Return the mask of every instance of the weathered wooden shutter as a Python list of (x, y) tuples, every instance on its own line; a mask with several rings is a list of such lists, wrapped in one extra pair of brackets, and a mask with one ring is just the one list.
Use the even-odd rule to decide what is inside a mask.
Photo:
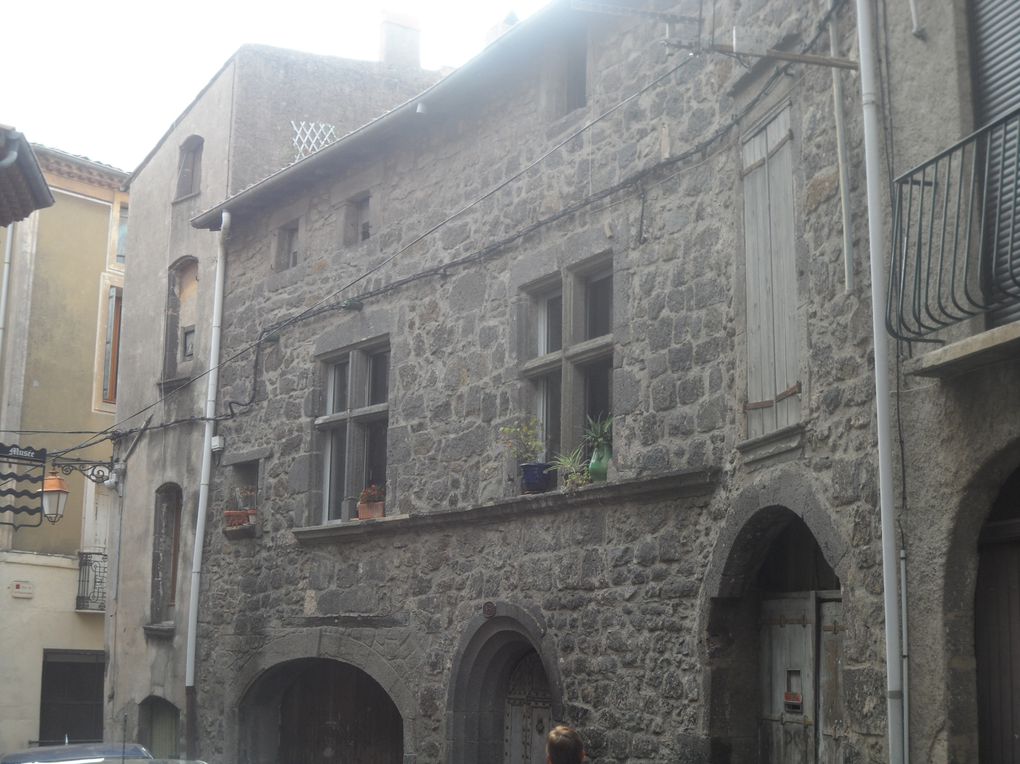
[[(989, 322), (994, 327), (1020, 319), (1020, 215), (1016, 209), (1020, 201), (1020, 173), (1018, 169), (1018, 150), (1020, 146), (1020, 133), (1014, 121), (1010, 126), (990, 136), (987, 160), (985, 210), (985, 252), (990, 264), (989, 300), (1007, 300), (1007, 305), (989, 313)], [(972, 37), (974, 45), (974, 79), (976, 87), (976, 120), (979, 127), (1020, 106), (1020, 4), (1015, 0), (971, 0)]]
[(745, 236), (748, 367), (747, 413), (749, 438), (757, 437), (798, 422), (800, 417), (799, 350), (794, 222), (793, 161), (789, 110), (784, 110), (744, 144), (743, 152), (744, 230)]

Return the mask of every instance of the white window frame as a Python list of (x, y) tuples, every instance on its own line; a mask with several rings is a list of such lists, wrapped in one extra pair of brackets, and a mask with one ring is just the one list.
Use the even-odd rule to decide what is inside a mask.
[[(389, 420), (390, 363), (387, 363), (386, 401), (371, 404), (372, 359), (390, 351), (388, 338), (379, 338), (323, 359), (326, 366), (326, 413), (315, 420), (315, 427), (322, 435), (324, 442), (321, 522), (325, 524), (356, 519), (357, 496), (366, 485), (368, 468), (369, 426), (374, 423)], [(336, 504), (333, 500), (337, 487), (332, 484), (333, 434), (346, 427), (343, 485), (339, 511), (331, 517), (331, 507)], [(344, 409), (333, 410), (340, 365), (346, 365), (347, 396)]]

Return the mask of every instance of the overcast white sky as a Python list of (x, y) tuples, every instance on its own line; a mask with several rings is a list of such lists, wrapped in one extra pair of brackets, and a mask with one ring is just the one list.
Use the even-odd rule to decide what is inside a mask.
[(158, 4), (149, 0), (109, 4), (70, 0), (21, 0), (4, 4), (0, 64), (5, 72), (0, 99), (0, 123), (15, 127), (32, 141), (131, 171), (224, 62), (243, 43), (258, 43), (344, 57), (372, 60), (379, 58), (379, 30), (384, 10), (414, 16), (421, 22), (423, 67), (459, 66), (483, 47), (487, 31), (514, 10), (522, 20), (549, 0), (335, 0), (328, 2), (305, 0), (230, 2), (223, 0), (178, 0)]

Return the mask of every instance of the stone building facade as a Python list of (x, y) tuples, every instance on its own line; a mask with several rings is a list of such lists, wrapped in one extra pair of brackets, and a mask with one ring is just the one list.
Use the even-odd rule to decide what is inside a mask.
[[(753, 29), (761, 50), (856, 58), (856, 18), (849, 4), (762, 2), (736, 4), (628, 3), (614, 13), (557, 2), (504, 35), (472, 63), (340, 141), (195, 215), (195, 228), (218, 230), (229, 213), (217, 456), (200, 601), (197, 736), (202, 757), (225, 761), (538, 761), (548, 725), (561, 720), (581, 727), (593, 762), (884, 761), (887, 747), (881, 555), (862, 135), (858, 78), (801, 60), (729, 55), (713, 43)], [(906, 549), (909, 746), (913, 757), (940, 762), (983, 760), (1012, 729), (979, 699), (996, 685), (987, 661), (1013, 654), (981, 646), (990, 626), (976, 602), (1006, 607), (985, 592), (1015, 546), (1019, 365), (1009, 354), (1017, 323), (992, 327), (982, 317), (895, 342), (898, 542)], [(932, 157), (977, 127), (971, 84), (982, 79), (970, 62), (994, 58), (978, 22), (994, 3), (939, 1), (923, 34), (914, 35), (907, 4), (888, 4), (881, 29), (887, 166), (897, 171)], [(500, 428), (537, 415), (548, 452), (569, 453), (580, 441), (587, 415), (613, 415), (613, 463), (607, 483), (522, 496)], [(386, 486), (384, 517), (358, 521), (356, 496), (369, 483)], [(891, 201), (875, 214), (903, 241)], [(938, 183), (887, 178), (892, 189)]]
[[(108, 608), (107, 649), (110, 655), (105, 713), (109, 729), (124, 729), (165, 757), (184, 753), (185, 664), (186, 626), (203, 434), (204, 373), (208, 370), (216, 246), (215, 238), (192, 228), (189, 219), (198, 211), (350, 131), (429, 85), (437, 75), (400, 63), (356, 61), (258, 46), (243, 46), (222, 67), (127, 181), (134, 197), (128, 243), (135, 269), (125, 296), (118, 426), (124, 432), (118, 450), (121, 498), (117, 522), (111, 524), (111, 587)], [(154, 426), (170, 420), (185, 420), (170, 428)]]

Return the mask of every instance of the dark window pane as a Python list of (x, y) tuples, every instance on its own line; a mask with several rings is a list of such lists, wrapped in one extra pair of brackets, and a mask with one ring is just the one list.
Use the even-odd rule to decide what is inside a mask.
[(555, 295), (548, 298), (545, 305), (545, 344), (544, 353), (553, 352), (562, 349), (562, 295)]
[(370, 392), (369, 401), (370, 405), (388, 402), (389, 351), (385, 351), (371, 356), (370, 363)]
[(116, 260), (117, 263), (124, 264), (126, 260), (126, 239), (128, 223), (128, 205), (121, 205), (119, 213), (118, 238), (117, 237)]
[(346, 450), (347, 428), (345, 424), (330, 432), (330, 454), (328, 512), (327, 520), (338, 520), (343, 518), (343, 503), (345, 490), (346, 466)]
[(386, 460), (388, 420), (370, 422), (366, 427), (367, 432), (366, 457), (366, 473), (365, 482), (366, 486), (371, 485), (384, 486), (386, 482)]
[(348, 406), (348, 387), (349, 365), (346, 360), (333, 366), (333, 390), (330, 413), (345, 411)]
[(594, 419), (609, 417), (612, 413), (612, 384), (611, 380), (612, 368), (612, 359), (604, 359), (584, 367), (585, 383), (585, 414)]
[(69, 651), (44, 651), (41, 685), (40, 722), (39, 736), (41, 744), (64, 744), (65, 738), (69, 742), (101, 741), (103, 736), (103, 692), (104, 672), (103, 653), (80, 652), (76, 654)]
[(561, 424), (560, 417), (561, 395), (561, 374), (558, 372), (548, 375), (541, 380), (543, 400), (542, 417), (546, 460), (550, 458), (561, 450)]
[(576, 30), (572, 36), (566, 41), (565, 52), (566, 59), (564, 84), (565, 94), (565, 106), (567, 113), (586, 105), (587, 101), (587, 30), (583, 27)]
[(612, 333), (612, 274), (588, 281), (586, 292), (586, 340)]

